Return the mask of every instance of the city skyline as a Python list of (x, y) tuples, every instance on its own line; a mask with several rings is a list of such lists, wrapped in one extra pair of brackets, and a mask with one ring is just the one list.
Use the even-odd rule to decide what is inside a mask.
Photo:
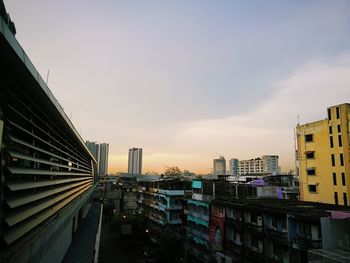
[[(175, 166), (199, 173), (210, 173), (214, 157), (222, 154), (228, 159), (234, 157), (242, 159), (269, 154), (279, 155), (282, 170), (294, 169), (294, 138), (293, 131), (299, 119), (301, 124), (327, 117), (322, 109), (350, 100), (350, 38), (349, 19), (350, 4), (345, 1), (331, 2), (321, 1), (277, 3), (272, 1), (252, 4), (240, 2), (174, 2), (170, 4), (155, 2), (133, 4), (135, 2), (94, 3), (60, 1), (60, 3), (5, 1), (8, 11), (16, 25), (18, 41), (26, 47), (27, 53), (45, 80), (49, 69), (48, 85), (84, 139), (92, 138), (110, 142), (110, 173), (127, 170), (127, 150), (130, 145), (142, 145), (144, 150), (144, 170), (163, 172), (167, 166)], [(78, 99), (82, 89), (86, 95), (83, 100)], [(311, 103), (310, 98), (317, 95), (317, 103)], [(97, 35), (91, 39), (91, 30)]]

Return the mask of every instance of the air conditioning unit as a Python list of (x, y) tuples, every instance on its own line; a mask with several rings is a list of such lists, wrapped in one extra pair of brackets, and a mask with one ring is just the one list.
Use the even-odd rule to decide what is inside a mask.
[(262, 226), (263, 225), (263, 221), (262, 216), (258, 216), (257, 219), (257, 224), (258, 226)]

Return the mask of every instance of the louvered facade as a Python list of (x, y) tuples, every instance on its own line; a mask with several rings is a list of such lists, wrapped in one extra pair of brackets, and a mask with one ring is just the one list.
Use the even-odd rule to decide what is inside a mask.
[(8, 27), (8, 23), (1, 19), (0, 32), (0, 103), (1, 177), (0, 186), (1, 202), (0, 207), (1, 225), (0, 232), (2, 241), (1, 246), (1, 251), (9, 251), (5, 258), (11, 256), (11, 248), (19, 248), (26, 245), (27, 240), (34, 237), (48, 225), (58, 218), (64, 223), (66, 213), (68, 218), (74, 211), (66, 212), (73, 207), (78, 207), (79, 201), (86, 200), (91, 193), (94, 182), (95, 161), (82, 139), (34, 67)]

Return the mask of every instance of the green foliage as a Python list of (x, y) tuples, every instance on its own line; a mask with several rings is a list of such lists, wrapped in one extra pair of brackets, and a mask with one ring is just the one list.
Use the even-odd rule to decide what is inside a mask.
[(164, 173), (165, 176), (170, 177), (180, 177), (181, 173), (181, 170), (176, 166), (172, 166), (174, 167), (167, 167)]

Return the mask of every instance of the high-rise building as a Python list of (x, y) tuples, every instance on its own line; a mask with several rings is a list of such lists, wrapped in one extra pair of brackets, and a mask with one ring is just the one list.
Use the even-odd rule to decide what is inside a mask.
[(108, 171), (108, 162), (109, 148), (109, 144), (107, 143), (101, 143), (86, 141), (86, 143), (87, 147), (94, 157), (97, 163), (96, 172), (100, 175), (107, 175)]
[(279, 157), (276, 155), (264, 155), (264, 156), (253, 159), (247, 160), (242, 160), (238, 161), (238, 175), (257, 174), (275, 174), (279, 173), (279, 169), (278, 162)]
[(276, 155), (263, 155), (261, 159), (262, 159), (263, 163), (263, 172), (265, 173), (272, 174), (276, 174), (280, 172), (279, 169), (278, 161), (279, 157)]
[(224, 157), (223, 156), (219, 156), (221, 157), (217, 159), (214, 159), (213, 164), (213, 175), (215, 176), (222, 175), (226, 175), (226, 161)]
[(229, 162), (229, 174), (233, 176), (238, 176), (238, 161), (239, 163), (238, 159), (232, 158), (234, 159), (230, 159)]
[(349, 134), (350, 112), (350, 104), (342, 104), (327, 108), (329, 118), (302, 125), (296, 126), (297, 144), (297, 162), (300, 181), (300, 200), (343, 205), (348, 206), (350, 171), (350, 149), (349, 144), (350, 138)]
[(107, 143), (101, 143), (100, 146), (100, 155), (99, 174), (102, 175), (107, 175), (108, 173), (108, 164), (109, 148), (109, 144)]
[(141, 175), (142, 173), (142, 152), (143, 152), (142, 148), (131, 148), (129, 149), (128, 166), (128, 173), (131, 174), (136, 174)]

